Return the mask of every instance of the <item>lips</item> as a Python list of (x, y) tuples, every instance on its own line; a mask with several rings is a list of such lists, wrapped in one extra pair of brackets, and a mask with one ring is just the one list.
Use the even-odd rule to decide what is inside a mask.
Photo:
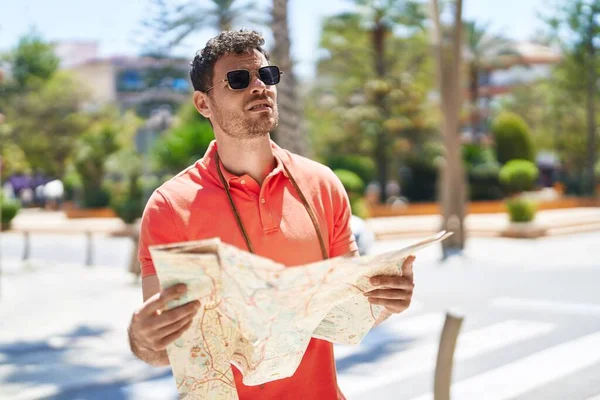
[(258, 102), (260, 103), (256, 103), (250, 106), (249, 111), (259, 111), (270, 110), (273, 108), (272, 107), (269, 102)]

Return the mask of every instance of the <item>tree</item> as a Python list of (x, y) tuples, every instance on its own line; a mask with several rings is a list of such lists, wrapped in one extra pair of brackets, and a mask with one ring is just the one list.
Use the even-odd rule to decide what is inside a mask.
[(470, 107), (471, 129), (475, 135), (481, 128), (481, 123), (479, 109), (479, 82), (482, 71), (486, 65), (493, 63), (494, 59), (500, 56), (513, 55), (519, 56), (517, 52), (511, 48), (511, 42), (505, 38), (489, 33), (489, 25), (481, 25), (475, 21), (469, 21), (464, 23), (465, 37), (465, 44), (468, 59), (467, 63), (470, 100), (471, 105)]
[(176, 122), (156, 142), (152, 151), (155, 167), (160, 173), (169, 173), (174, 174), (179, 172), (195, 162), (204, 155), (210, 143), (214, 138), (212, 129), (208, 120), (198, 113), (193, 104), (183, 105), (176, 119)]
[(464, 249), (466, 237), (464, 222), (466, 211), (466, 189), (464, 168), (462, 162), (460, 147), (459, 116), (462, 102), (461, 70), (462, 58), (462, 30), (463, 26), (462, 15), (462, 0), (455, 0), (455, 6), (453, 28), (448, 34), (444, 34), (440, 16), (438, 0), (431, 0), (431, 15), (433, 22), (433, 48), (437, 65), (437, 74), (440, 88), (441, 108), (443, 113), (442, 126), (445, 148), (445, 164), (441, 170), (441, 202), (443, 217), (442, 230), (455, 232), (452, 236), (442, 243), (444, 258), (448, 255), (450, 251)]
[[(377, 178), (382, 188), (381, 201), (386, 199), (385, 187), (390, 177), (391, 154), (399, 143), (396, 139), (403, 135), (408, 138), (413, 132), (415, 140), (423, 138), (415, 133), (424, 131), (429, 122), (422, 108), (427, 91), (429, 78), (419, 79), (430, 74), (424, 38), (420, 34), (423, 15), (417, 3), (403, 0), (376, 1), (364, 0), (355, 0), (356, 12), (342, 13), (326, 20), (323, 29), (320, 46), (327, 53), (319, 62), (318, 69), (321, 81), (314, 94), (318, 101), (331, 104), (325, 107), (316, 103), (309, 107), (309, 112), (314, 112), (319, 116), (312, 119), (313, 138), (328, 130), (331, 137), (346, 150), (357, 150), (362, 154), (370, 153), (377, 164)], [(322, 125), (325, 120), (334, 121), (339, 126), (326, 128)], [(403, 28), (402, 35), (397, 32)]]
[(275, 43), (272, 54), (274, 61), (278, 64), (285, 74), (278, 87), (279, 124), (274, 134), (274, 138), (283, 148), (301, 155), (309, 156), (309, 148), (307, 139), (302, 128), (302, 115), (299, 98), (297, 81), (293, 70), (294, 64), (290, 54), (291, 48), (290, 33), (288, 25), (288, 0), (273, 0), (272, 15), (272, 30)]
[(13, 91), (20, 92), (37, 87), (42, 82), (49, 80), (58, 69), (60, 60), (55, 54), (52, 45), (44, 41), (37, 32), (33, 31), (28, 34), (20, 38), (16, 48), (3, 57), (9, 65), (13, 79), (12, 85), (7, 88)]
[(74, 79), (63, 73), (55, 73), (47, 82), (40, 84), (37, 90), (30, 90), (12, 95), (10, 103), (4, 107), (8, 127), (8, 139), (24, 151), (28, 163), (32, 169), (50, 176), (62, 177), (68, 160), (74, 148), (75, 140), (86, 127), (89, 121), (87, 116), (79, 110), (87, 96)]
[(598, 75), (600, 47), (600, 0), (564, 0), (556, 6), (551, 16), (546, 19), (554, 37), (562, 43), (565, 48), (567, 56), (565, 62), (570, 69), (570, 77), (571, 87), (582, 93), (586, 104), (587, 142), (586, 189), (586, 194), (595, 195), (594, 169), (597, 157), (597, 144), (598, 128), (596, 120), (596, 97), (598, 93)]
[(163, 56), (169, 53), (173, 47), (178, 45), (190, 35), (206, 28), (222, 31), (230, 30), (242, 22), (260, 23), (257, 17), (259, 10), (254, 1), (226, 0), (211, 0), (207, 2), (189, 1), (183, 5), (169, 6), (165, 0), (152, 0), (152, 15), (141, 23), (151, 36), (144, 44), (146, 53)]

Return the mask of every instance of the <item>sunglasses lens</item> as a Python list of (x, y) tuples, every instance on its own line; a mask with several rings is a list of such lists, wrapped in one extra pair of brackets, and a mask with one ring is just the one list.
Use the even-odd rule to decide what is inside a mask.
[(275, 85), (279, 83), (280, 79), (280, 69), (276, 66), (266, 66), (268, 67), (263, 67), (259, 69), (259, 75), (261, 80), (267, 85)]
[(232, 71), (227, 73), (227, 77), (229, 85), (232, 89), (237, 90), (246, 88), (249, 84), (250, 80), (250, 75), (248, 71), (242, 70)]

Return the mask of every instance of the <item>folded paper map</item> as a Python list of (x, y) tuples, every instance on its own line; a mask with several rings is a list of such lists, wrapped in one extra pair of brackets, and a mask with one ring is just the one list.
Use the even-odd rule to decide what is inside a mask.
[(172, 308), (196, 299), (202, 302), (189, 330), (166, 348), (179, 393), (187, 398), (227, 400), (238, 399), (231, 367), (231, 363), (241, 371), (245, 385), (256, 385), (292, 376), (296, 370), (312, 337), (340, 344), (359, 344), (372, 327), (384, 307), (370, 304), (362, 293), (374, 289), (369, 282), (370, 276), (400, 274), (404, 259), (430, 245), (447, 238), (451, 233), (441, 232), (436, 235), (403, 249), (378, 255), (349, 258), (341, 257), (291, 268), (226, 244), (216, 239), (152, 246), (150, 250), (162, 289), (184, 282), (189, 289), (179, 300), (169, 303), (167, 307)]

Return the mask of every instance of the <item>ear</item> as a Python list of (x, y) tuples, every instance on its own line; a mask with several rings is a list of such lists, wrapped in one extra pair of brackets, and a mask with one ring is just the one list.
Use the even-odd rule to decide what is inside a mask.
[(208, 103), (208, 94), (200, 91), (195, 91), (193, 95), (193, 101), (195, 106), (199, 113), (207, 119), (211, 117), (211, 112), (210, 107)]

